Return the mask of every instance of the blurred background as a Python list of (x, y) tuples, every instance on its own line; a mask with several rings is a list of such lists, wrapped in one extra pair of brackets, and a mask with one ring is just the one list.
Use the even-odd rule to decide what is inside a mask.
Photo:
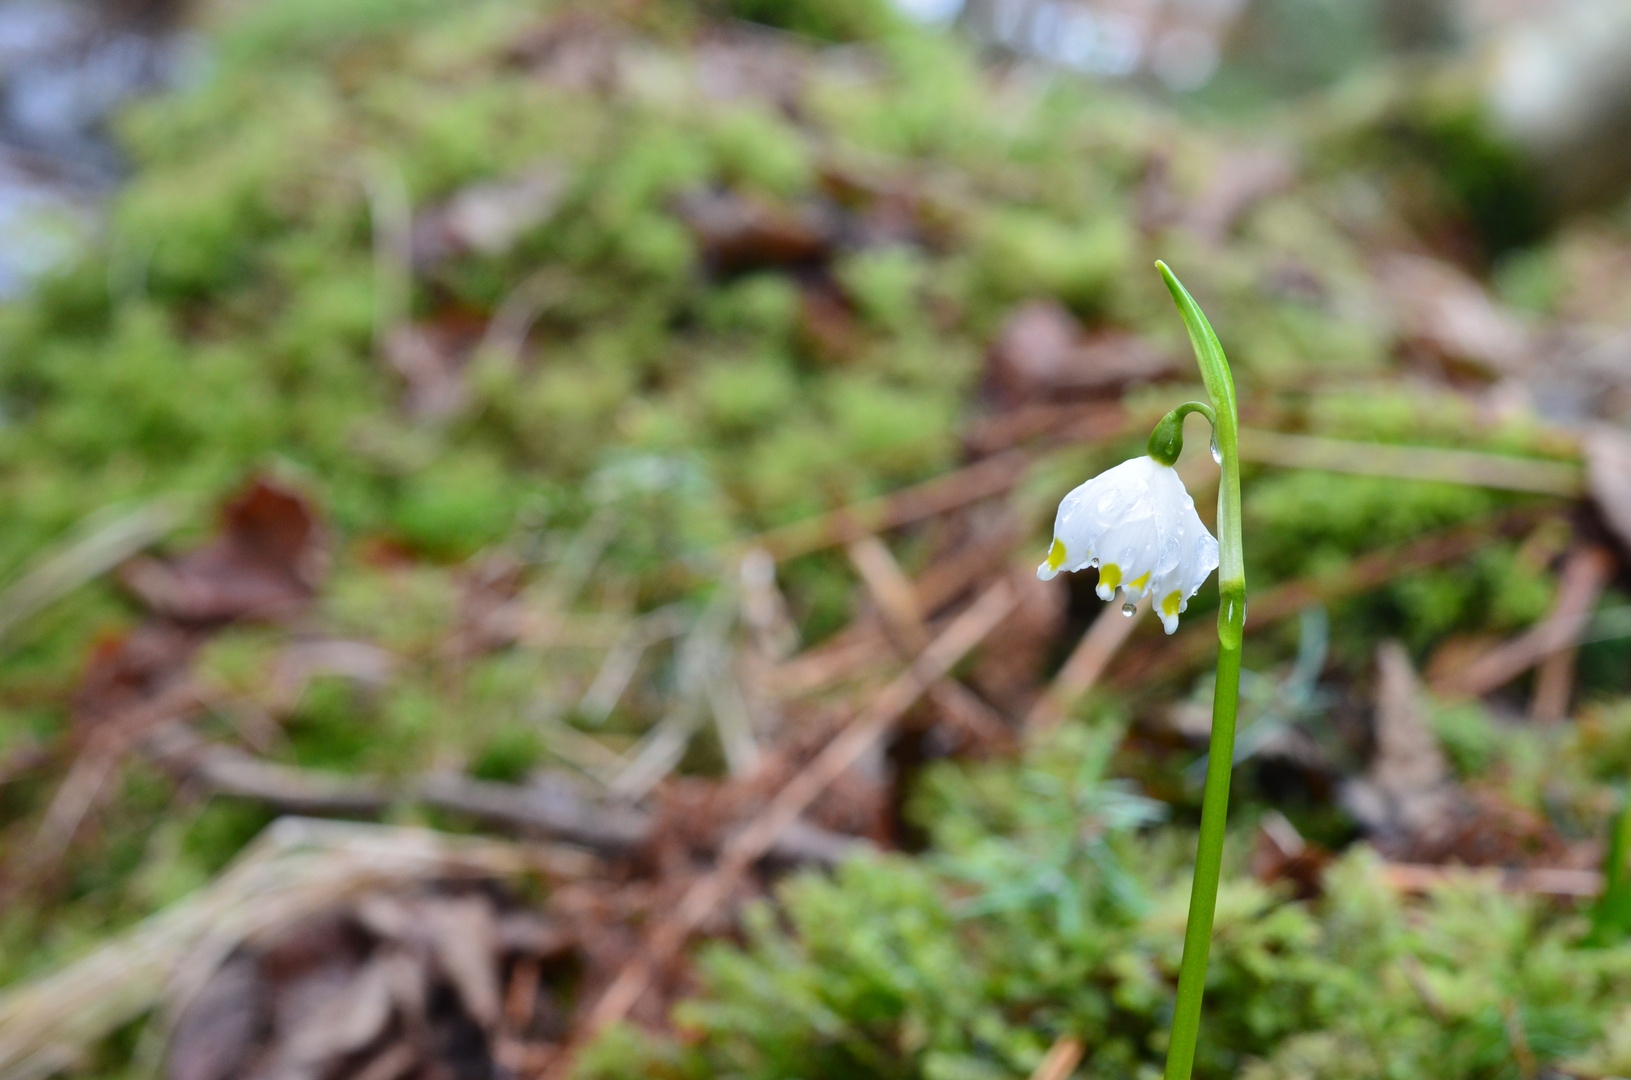
[[(1262, 1080), (1606, 1078), (1631, 1067), (1631, 3), (1603, 0), (5, 0), (0, 3), (0, 1079), (480, 1080), (487, 1077), (1156, 1078), (1178, 970), (1209, 726), (1216, 587), (1203, 586), (1175, 635), (1094, 595), (1095, 572), (1035, 580), (1061, 496), (1141, 448), (1157, 418), (1204, 391), (1154, 260), (1165, 259), (1205, 307), (1233, 363), (1241, 408), (1249, 614), (1230, 836), (1197, 1076)], [(1179, 471), (1211, 525), (1219, 475), (1195, 418)]]

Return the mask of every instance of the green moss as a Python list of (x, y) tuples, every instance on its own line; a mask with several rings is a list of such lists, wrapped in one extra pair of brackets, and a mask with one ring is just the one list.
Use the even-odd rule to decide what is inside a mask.
[[(804, 874), (781, 887), (778, 918), (763, 905), (748, 918), (747, 943), (710, 945), (701, 956), (703, 994), (676, 1012), (685, 1038), (674, 1043), (619, 1031), (603, 1039), (581, 1065), (580, 1077), (902, 1077), (1027, 1075), (1058, 1035), (1071, 1034), (1085, 1043), (1084, 1074), (1116, 1080), (1148, 1076), (1159, 1064), (1183, 928), (1188, 838), (1168, 831), (1142, 832), (1150, 806), (1102, 778), (1114, 731), (1067, 727), (1023, 764), (936, 769), (917, 809), (937, 841), (927, 861), (890, 857), (850, 861), (832, 877)], [(1631, 988), (1631, 951), (1578, 949), (1581, 921), (1549, 918), (1532, 902), (1502, 894), (1489, 883), (1440, 890), (1412, 909), (1379, 879), (1373, 858), (1357, 851), (1332, 868), (1324, 901), (1295, 904), (1250, 881), (1232, 877), (1220, 895), (1199, 1078), (1397, 1077), (1407, 1080), (1516, 1078), (1512, 1047), (1519, 1036), (1541, 1063), (1612, 1053), (1619, 996)]]
[(1130, 257), (1132, 238), (1124, 218), (1109, 214), (1075, 226), (1038, 212), (1019, 208), (996, 211), (983, 225), (978, 258), (984, 286), (1004, 297), (1016, 300), (1035, 295), (1053, 295), (1087, 313), (1099, 310)]
[(503, 728), (485, 745), (470, 766), (470, 774), (477, 779), (509, 783), (521, 783), (543, 759), (545, 750), (540, 734), (535, 727), (516, 727)]

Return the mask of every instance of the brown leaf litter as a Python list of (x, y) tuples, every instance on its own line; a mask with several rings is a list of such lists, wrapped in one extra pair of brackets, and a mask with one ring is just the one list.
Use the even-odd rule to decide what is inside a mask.
[(299, 613), (314, 597), (327, 571), (328, 555), (325, 534), (309, 499), (283, 483), (264, 476), (256, 478), (222, 509), (217, 539), (187, 554), (165, 560), (142, 557), (127, 563), (121, 575), (125, 584), (157, 614), (182, 624), (212, 624), (242, 619), (277, 621)]

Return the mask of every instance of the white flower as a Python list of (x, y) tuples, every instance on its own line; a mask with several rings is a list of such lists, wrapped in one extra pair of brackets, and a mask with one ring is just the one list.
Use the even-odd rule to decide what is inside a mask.
[(1069, 492), (1061, 502), (1056, 519), (1052, 547), (1037, 572), (1040, 579), (1049, 580), (1061, 570), (1074, 571), (1091, 566), (1099, 567), (1098, 595), (1108, 602), (1120, 586), (1130, 602), (1148, 593), (1154, 595), (1157, 611), (1168, 634), (1175, 632), (1179, 614), (1218, 564), (1218, 544), (1199, 519), (1193, 501), (1173, 468), (1142, 455), (1118, 465)]

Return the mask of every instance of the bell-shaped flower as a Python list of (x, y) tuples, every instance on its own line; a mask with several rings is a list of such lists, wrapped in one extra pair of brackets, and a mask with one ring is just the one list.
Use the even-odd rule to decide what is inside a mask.
[(1150, 593), (1167, 634), (1176, 631), (1179, 614), (1218, 564), (1218, 543), (1199, 519), (1192, 499), (1174, 469), (1144, 455), (1118, 465), (1070, 491), (1060, 503), (1048, 558), (1038, 567), (1038, 577), (1048, 581), (1061, 570), (1074, 571), (1095, 565), (1099, 570), (1098, 595), (1110, 601), (1120, 586), (1129, 603)]

